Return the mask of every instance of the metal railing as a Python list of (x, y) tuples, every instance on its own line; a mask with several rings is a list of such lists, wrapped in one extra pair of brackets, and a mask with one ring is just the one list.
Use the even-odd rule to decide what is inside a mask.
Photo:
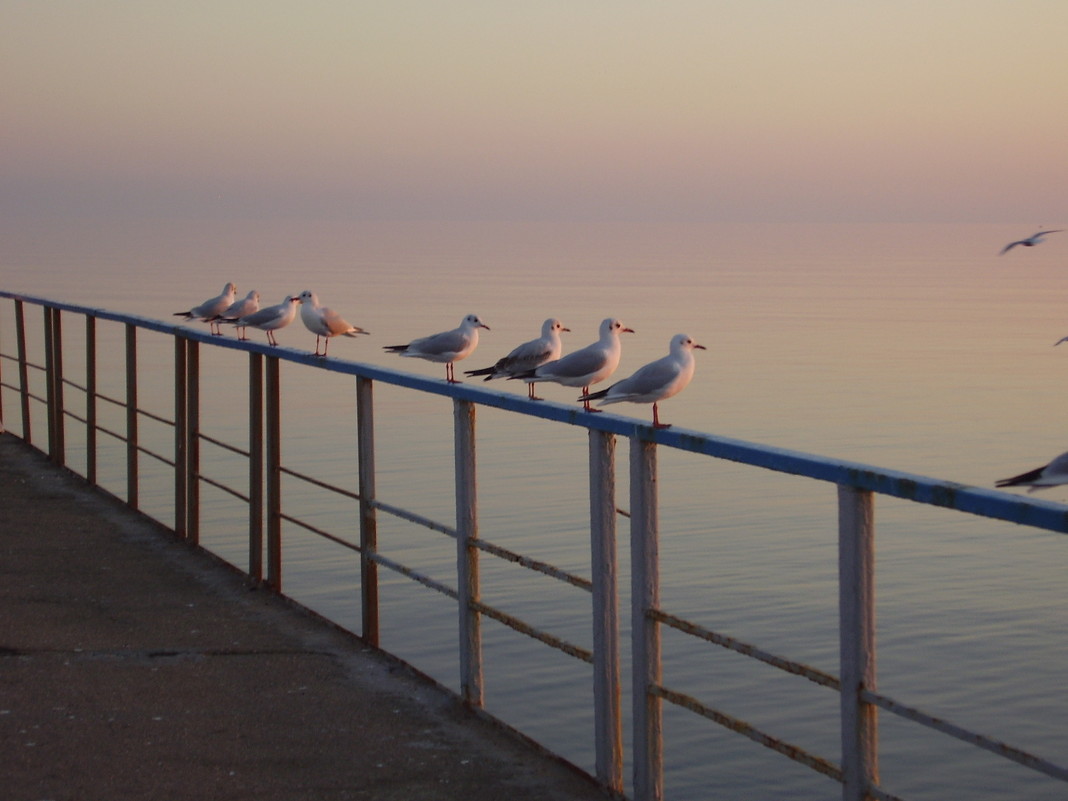
[[(486, 616), (592, 666), (596, 779), (612, 793), (625, 793), (616, 527), (619, 516), (629, 517), (630, 534), (633, 743), (630, 756), (633, 797), (638, 801), (663, 798), (663, 702), (686, 708), (839, 782), (846, 801), (897, 798), (881, 788), (878, 763), (878, 713), (879, 709), (998, 755), (1060, 781), (1068, 782), (1068, 768), (930, 715), (876, 691), (873, 497), (878, 494), (1067, 534), (1068, 512), (1063, 505), (676, 428), (657, 430), (633, 419), (609, 414), (583, 414), (577, 408), (462, 384), (455, 385), (367, 365), (204, 334), (188, 327), (0, 291), (13, 304), (16, 354), (0, 351), (0, 416), (3, 420), (3, 389), (18, 394), (22, 438), (31, 444), (36, 438), (31, 400), (44, 407), (49, 457), (64, 467), (66, 418), (85, 425), (86, 479), (96, 483), (98, 433), (125, 443), (127, 505), (139, 509), (139, 459), (144, 454), (174, 470), (174, 533), (192, 543), (199, 543), (200, 483), (209, 484), (248, 504), (248, 576), (282, 592), (281, 524), (284, 520), (360, 554), (362, 639), (378, 647), (380, 639), (378, 568), (385, 568), (455, 600), (459, 611), (458, 642), (460, 696), (475, 709), (484, 707), (481, 619)], [(836, 485), (838, 498), (839, 676), (835, 676), (699, 626), (661, 608), (659, 594), (657, 452), (663, 446)], [(476, 473), (476, 410), (479, 405), (588, 429), (589, 442), (591, 578), (585, 578), (486, 541), (479, 536)], [(662, 626), (737, 653), (840, 693), (840, 761), (815, 755), (665, 685), (660, 671)], [(453, 399), (456, 526), (445, 525), (384, 501), (376, 493), (374, 394), (375, 381)], [(354, 493), (282, 465), (280, 364), (355, 376), (359, 491)], [(481, 601), (478, 562), (482, 553), (508, 561), (592, 594), (592, 650), (580, 647)], [(200, 432), (200, 345), (247, 352), (249, 449), (240, 449)], [(377, 532), (380, 513), (402, 519), (453, 538), (457, 553), (455, 587), (434, 579), (378, 552)], [(282, 511), (282, 475), (347, 497), (360, 505), (358, 544)], [(146, 411), (138, 406), (137, 344), (141, 330), (174, 337), (174, 420)], [(125, 400), (97, 392), (97, 321), (125, 326)], [(203, 474), (199, 448), (204, 442), (249, 460), (249, 493), (243, 493)], [(82, 315), (85, 321), (85, 384), (77, 384), (64, 376), (62, 314)], [(629, 440), (630, 513), (616, 508), (615, 448), (617, 436)], [(174, 428), (173, 459), (141, 445), (138, 433), (142, 417)], [(42, 307), (44, 365), (33, 363), (28, 356), (25, 304)], [(125, 433), (98, 423), (98, 401), (124, 410)], [(66, 388), (84, 394), (86, 415), (75, 415), (63, 402)], [(45, 374), (45, 397), (31, 391), (30, 370)], [(4, 362), (15, 363), (17, 381), (5, 380)]]

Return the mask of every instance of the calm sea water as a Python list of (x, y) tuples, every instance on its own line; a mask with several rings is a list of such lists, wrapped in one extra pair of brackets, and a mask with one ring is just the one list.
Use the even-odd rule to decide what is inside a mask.
[[(1064, 403), (1068, 346), (1051, 347), (1068, 329), (1068, 239), (998, 257), (1002, 243), (1032, 232), (1015, 226), (180, 222), (131, 225), (5, 223), (0, 242), (0, 287), (163, 319), (216, 293), (227, 280), (261, 291), (267, 304), (307, 288), (373, 336), (333, 342), (330, 354), (438, 377), (443, 367), (387, 355), (380, 347), (452, 327), (472, 311), (492, 326), (463, 368), (483, 367), (538, 332), (542, 320), (553, 315), (570, 327), (565, 351), (593, 341), (600, 319), (616, 315), (637, 332), (625, 338), (619, 377), (665, 352), (671, 335), (684, 331), (705, 345), (692, 386), (660, 407), (663, 419), (688, 428), (984, 486), (1042, 463), (1068, 447)], [(1058, 690), (1068, 655), (1068, 543), (1060, 536), (877, 498), (879, 688), (911, 705), (1058, 761), (1068, 745), (1068, 702)], [(782, 655), (837, 673), (836, 496), (831, 486), (661, 450), (662, 602), (667, 610)], [(480, 529), (484, 538), (583, 574), (589, 572), (585, 431), (481, 409), (479, 416)], [(665, 683), (835, 761), (838, 757), (837, 695), (730, 654), (684, 641), (665, 635)], [(484, 627), (488, 710), (588, 769), (593, 760), (589, 669), (489, 622)], [(669, 799), (823, 799), (837, 795), (836, 784), (694, 716), (668, 708), (665, 717)], [(883, 714), (881, 736), (884, 786), (907, 799), (1063, 799), (1065, 787)], [(449, 525), (453, 523), (451, 404), (377, 386), (379, 497)], [(284, 460), (295, 468), (355, 488), (351, 381), (284, 369)], [(454, 608), (434, 593), (386, 575), (382, 644), (452, 688), (457, 685)], [(588, 648), (588, 596), (486, 558), (482, 565), (485, 600)], [(286, 530), (286, 590), (299, 600), (359, 631), (353, 555), (295, 530)], [(240, 355), (202, 349), (205, 431), (241, 443), (246, 361)], [(379, 536), (384, 551), (449, 584), (455, 559), (451, 540), (402, 523), (382, 521)], [(243, 565), (241, 510), (230, 498), (205, 488), (204, 544)], [(286, 509), (332, 531), (352, 530), (354, 509), (314, 489), (286, 484)], [(169, 370), (170, 342), (146, 336), (141, 346), (142, 405), (168, 416), (170, 391), (150, 376)], [(241, 463), (205, 450), (206, 472), (241, 485)], [(169, 520), (166, 475), (147, 479), (146, 504)], [(315, 339), (298, 323), (278, 334), (282, 345), (311, 349)], [(545, 384), (542, 396), (570, 403), (577, 392)], [(145, 436), (166, 451), (169, 433), (146, 424)], [(9, 306), (0, 321), (4, 351), (12, 348)], [(121, 394), (121, 374), (105, 374), (103, 391)], [(101, 347), (119, 346), (121, 331), (101, 330)], [(648, 419), (647, 406), (617, 406), (611, 410)], [(620, 525), (622, 565), (626, 565), (625, 525)], [(1044, 496), (1068, 502), (1068, 488)], [(627, 504), (623, 463), (619, 505)], [(121, 471), (109, 478), (122, 491)]]

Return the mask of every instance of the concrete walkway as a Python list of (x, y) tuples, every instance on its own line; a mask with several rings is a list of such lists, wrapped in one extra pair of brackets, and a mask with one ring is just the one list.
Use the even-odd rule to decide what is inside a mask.
[(342, 799), (508, 801), (608, 798), (583, 774), (464, 709), (455, 697), (375, 650), (270, 593), (249, 590), (239, 575), (56, 468), (13, 436), (0, 433), (0, 754), (0, 795), (12, 801), (275, 799)]

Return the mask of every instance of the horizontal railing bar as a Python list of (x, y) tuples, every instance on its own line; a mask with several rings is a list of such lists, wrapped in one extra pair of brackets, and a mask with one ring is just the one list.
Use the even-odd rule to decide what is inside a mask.
[(279, 514), (281, 519), (294, 524), (308, 531), (318, 535), (337, 544), (359, 553), (361, 549), (358, 545), (347, 541), (326, 531), (284, 513)]
[(376, 563), (399, 574), (411, 579), (429, 588), (437, 591), (456, 601), (457, 597), (456, 590), (429, 577), (409, 567), (384, 556), (380, 552), (368, 553), (367, 557)]
[(222, 483), (202, 474), (197, 476), (200, 481), (216, 488), (234, 497), (247, 503), (251, 502), (249, 497), (230, 487)]
[(135, 446), (138, 452), (154, 458), (162, 463), (171, 467), (175, 467), (175, 462), (170, 459), (152, 451), (139, 444)]
[(888, 697), (869, 690), (861, 690), (861, 696), (866, 701), (899, 716), (971, 744), (1041, 773), (1063, 781), (1068, 781), (1068, 769), (1008, 745), (1003, 742), (972, 732), (942, 719), (931, 716), (919, 710), (900, 703)]
[(378, 500), (374, 500), (370, 502), (371, 508), (379, 509), (394, 516), (439, 532), (454, 538), (456, 537), (456, 533), (454, 529), (425, 517)]
[(576, 658), (588, 663), (594, 662), (592, 652), (541, 631), (517, 618), (476, 600), (472, 605), (475, 610), (517, 631)]
[(789, 673), (803, 677), (819, 685), (840, 691), (840, 682), (838, 678), (801, 663), (781, 658), (731, 637), (717, 633), (657, 609), (648, 610), (649, 617), (679, 631), (702, 639), (748, 657), (752, 658)]
[(283, 466), (279, 469), (283, 473), (299, 479), (324, 489), (326, 489), (354, 500), (360, 500), (358, 494), (352, 492), (336, 486)]
[(241, 456), (248, 458), (251, 454), (247, 451), (214, 438), (206, 434), (200, 433), (198, 435), (200, 439), (221, 448)]
[(103, 393), (99, 393), (95, 394), (97, 399), (125, 408), (126, 406), (126, 401), (113, 398)]
[(174, 421), (163, 417), (156, 414), (140, 408), (134, 410), (142, 416), (143, 416), (171, 427), (175, 426)]
[(592, 593), (592, 581), (570, 573), (547, 563), (524, 556), (479, 538), (470, 543), (479, 549), (497, 557), (517, 564), (530, 570), (541, 573)]
[(68, 378), (65, 377), (61, 380), (63, 384), (74, 388), (84, 393), (88, 393), (88, 388)]
[(1016, 496), (1008, 492), (972, 486), (713, 435), (676, 426), (659, 430), (640, 420), (611, 413), (590, 414), (573, 404), (530, 400), (524, 395), (467, 384), (455, 384), (359, 362), (333, 358), (326, 360), (305, 351), (227, 338), (221, 338), (178, 324), (3, 291), (3, 297), (127, 324), (220, 347), (268, 355), (283, 360), (491, 407), (604, 432), (783, 473), (797, 475), (926, 504), (1068, 534), (1068, 508), (1063, 504)]
[(652, 694), (695, 713), (774, 751), (783, 755), (839, 782), (844, 781), (841, 768), (828, 760), (812, 755), (800, 747), (771, 736), (745, 721), (705, 705), (695, 698), (686, 694), (671, 690), (661, 685), (654, 685), (649, 689)]

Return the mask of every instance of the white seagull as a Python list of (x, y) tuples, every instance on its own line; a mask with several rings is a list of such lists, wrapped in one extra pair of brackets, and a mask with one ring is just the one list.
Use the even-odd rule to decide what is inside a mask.
[(1032, 247), (1043, 242), (1045, 235), (1057, 232), (1062, 232), (1064, 229), (1054, 229), (1050, 230), (1041, 230), (1027, 238), (1011, 242), (1000, 251), (999, 255), (1003, 255), (1016, 246)]
[(182, 316), (188, 320), (198, 318), (202, 321), (209, 322), (211, 334), (220, 336), (224, 335), (219, 328), (220, 323), (217, 319), (219, 315), (235, 302), (236, 286), (232, 281), (225, 284), (221, 294), (209, 299), (187, 311), (174, 313), (174, 316)]
[(1010, 478), (1000, 480), (996, 482), (996, 487), (1026, 486), (1030, 487), (1029, 492), (1060, 485), (1068, 483), (1068, 451), (1058, 456), (1044, 466)]
[(469, 314), (463, 318), (458, 328), (414, 340), (405, 345), (384, 346), (384, 350), (407, 357), (415, 357), (446, 364), (446, 380), (451, 383), (462, 383), (455, 379), (453, 363), (469, 356), (477, 348), (480, 328), (490, 329), (475, 314)]
[[(235, 301), (227, 308), (212, 320), (220, 323), (230, 319), (234, 319), (250, 315), (259, 310), (260, 295), (258, 291), (252, 289), (245, 298)], [(238, 339), (243, 341), (247, 339), (246, 330), (246, 326), (240, 326)]]
[(685, 334), (677, 334), (671, 340), (669, 354), (642, 367), (629, 377), (618, 382), (604, 390), (593, 393), (586, 393), (578, 399), (585, 402), (600, 400), (598, 406), (625, 401), (637, 403), (653, 403), (653, 428), (668, 428), (670, 424), (660, 423), (658, 416), (658, 402), (678, 394), (691, 382), (695, 369), (694, 349), (707, 349)]
[[(330, 308), (320, 306), (316, 294), (309, 290), (305, 290), (300, 295), (298, 299), (301, 304), (301, 317), (304, 324), (317, 337), (315, 355), (326, 358), (329, 342), (332, 337), (341, 335), (354, 338), (359, 334), (370, 334), (366, 330), (352, 325), (343, 319), (339, 313)], [(323, 353), (319, 353), (320, 338), (324, 340)]]
[(238, 327), (251, 326), (266, 332), (269, 345), (277, 346), (278, 344), (273, 332), (288, 325), (294, 319), (296, 312), (296, 304), (300, 303), (297, 297), (290, 295), (277, 305), (258, 310), (249, 315), (238, 318), (230, 318), (226, 320)]
[[(532, 370), (514, 375), (509, 378), (523, 380), (529, 383), (548, 381), (571, 387), (581, 387), (584, 395), (588, 392), (590, 386), (609, 377), (617, 368), (621, 354), (620, 333), (633, 331), (616, 318), (606, 318), (600, 325), (598, 341), (558, 359), (544, 364)], [(590, 407), (588, 401), (584, 401), (585, 411), (597, 411)]]
[[(562, 350), (560, 333), (571, 331), (555, 318), (548, 318), (542, 325), (540, 337), (517, 346), (506, 356), (498, 360), (493, 366), (477, 370), (465, 371), (468, 376), (485, 376), (484, 380), (488, 381), (495, 378), (507, 378), (533, 369), (545, 363), (559, 358)], [(538, 400), (534, 392), (535, 382), (529, 382), (528, 387), (528, 395), (531, 400)]]

